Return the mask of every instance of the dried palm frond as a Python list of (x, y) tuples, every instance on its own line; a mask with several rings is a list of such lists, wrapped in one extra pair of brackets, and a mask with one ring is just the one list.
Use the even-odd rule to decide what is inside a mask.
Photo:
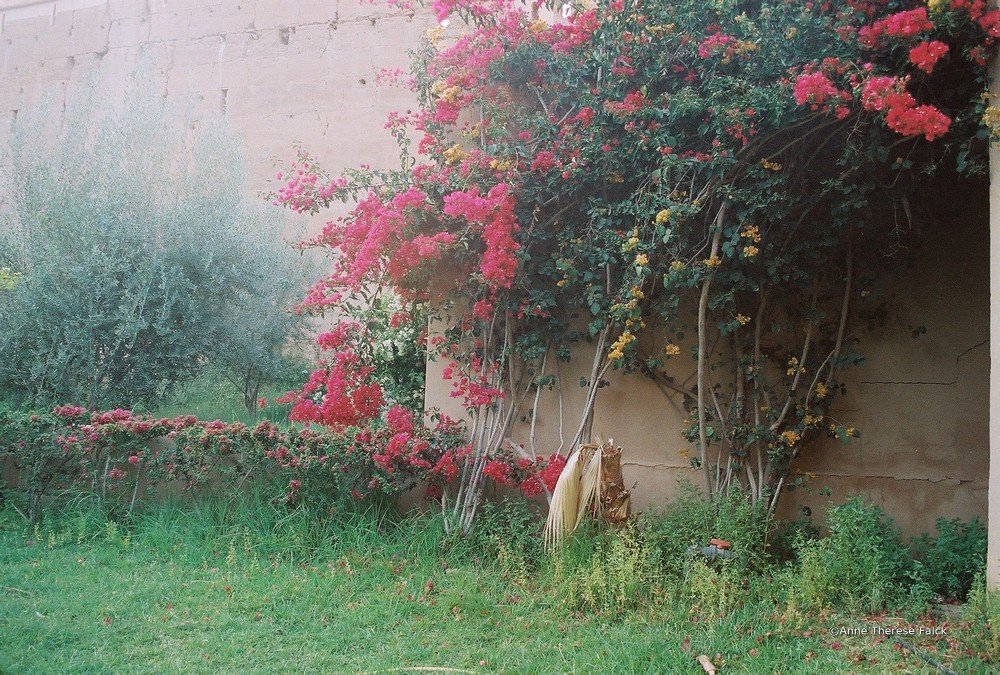
[(580, 492), (580, 482), (581, 468), (580, 463), (581, 451), (579, 450), (569, 457), (553, 491), (549, 511), (544, 530), (544, 540), (546, 548), (553, 548), (557, 546), (563, 536), (574, 529), (576, 525)]
[(593, 444), (582, 445), (571, 457), (570, 457), (555, 486), (544, 531), (545, 547), (552, 548), (558, 546), (564, 536), (576, 529), (586, 513), (599, 514), (602, 508), (601, 501), (601, 491), (602, 469), (604, 448)]
[(596, 517), (601, 509), (600, 497), (602, 480), (603, 447), (591, 446), (583, 446), (580, 452), (586, 452), (581, 460), (583, 467), (581, 472), (579, 501), (574, 528), (578, 526), (585, 514), (589, 512)]

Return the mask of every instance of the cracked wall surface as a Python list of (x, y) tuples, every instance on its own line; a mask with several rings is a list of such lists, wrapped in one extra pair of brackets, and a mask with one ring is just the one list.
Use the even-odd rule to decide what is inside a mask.
[(92, 71), (98, 67), (111, 92), (120, 92), (137, 79), (170, 99), (187, 104), (195, 117), (218, 114), (223, 108), (244, 139), (252, 173), (254, 192), (267, 189), (275, 161), (292, 159), (296, 143), (309, 150), (327, 168), (335, 171), (364, 162), (376, 166), (398, 166), (398, 150), (383, 128), (388, 111), (412, 108), (414, 97), (404, 86), (376, 82), (379, 69), (407, 68), (407, 53), (434, 22), (429, 13), (403, 13), (353, 0), (0, 0), (0, 145), (18, 111), (45, 96), (64, 102), (76, 89), (87, 86)]
[[(986, 520), (989, 465), (989, 253), (984, 243), (989, 233), (987, 193), (982, 185), (968, 185), (968, 191), (941, 195), (940, 206), (931, 210), (935, 226), (918, 235), (915, 231), (911, 263), (901, 275), (886, 275), (889, 310), (882, 323), (870, 327), (855, 322), (848, 335), (859, 340), (856, 348), (867, 360), (863, 366), (842, 371), (847, 393), (836, 400), (831, 413), (838, 423), (859, 429), (861, 436), (847, 444), (832, 440), (806, 445), (795, 474), (807, 479), (805, 486), (783, 494), (778, 514), (795, 519), (806, 509), (819, 521), (828, 507), (858, 493), (878, 503), (908, 535), (932, 531), (938, 517)], [(653, 508), (676, 494), (679, 479), (702, 486), (702, 472), (692, 470), (687, 457), (696, 451), (680, 435), (688, 413), (669, 402), (650, 380), (641, 376), (611, 374), (610, 385), (599, 392), (594, 421), (594, 434), (624, 446), (623, 473), (639, 508)], [(541, 396), (535, 436), (538, 451), (546, 454), (560, 445), (560, 423), (566, 436), (573, 437), (577, 423), (570, 411), (581, 408), (585, 390), (575, 384), (588, 376), (592, 352), (561, 367), (565, 415), (561, 424), (557, 394), (546, 392)], [(457, 416), (461, 414), (445, 386), (429, 387), (427, 402)], [(677, 367), (678, 382), (693, 382), (693, 365)], [(428, 383), (437, 382), (443, 363), (430, 363)], [(529, 429), (519, 428), (512, 434), (518, 442), (528, 443)]]
[[(364, 163), (387, 167), (397, 165), (398, 150), (382, 128), (387, 112), (412, 107), (412, 95), (402, 87), (377, 83), (379, 68), (406, 68), (407, 53), (434, 22), (428, 14), (395, 13), (353, 0), (0, 0), (0, 145), (16, 112), (47, 94), (62, 100), (87, 83), (90, 71), (99, 65), (113, 92), (140, 78), (170, 99), (189, 102), (195, 115), (214, 115), (223, 109), (243, 136), (252, 165), (253, 191), (267, 190), (275, 159), (290, 159), (298, 142), (332, 170)], [(798, 469), (812, 476), (807, 488), (787, 494), (781, 510), (794, 518), (805, 505), (820, 517), (827, 504), (860, 492), (875, 500), (910, 533), (931, 530), (936, 516), (985, 517), (988, 468), (988, 394), (989, 346), (987, 221), (977, 195), (947, 195), (954, 208), (947, 227), (939, 228), (924, 248), (911, 273), (892, 288), (897, 309), (875, 331), (856, 331), (868, 364), (850, 373), (847, 391), (834, 412), (839, 422), (859, 428), (863, 437), (846, 446), (835, 442), (810, 447)], [(617, 377), (600, 395), (594, 431), (625, 446), (624, 473), (641, 509), (671, 498), (679, 478), (700, 481), (681, 451), (688, 447), (679, 434), (686, 413), (669, 405), (654, 384), (638, 377)], [(539, 451), (547, 453), (558, 447), (559, 414), (552, 398), (541, 401), (537, 432)], [(456, 413), (448, 384), (439, 379), (441, 362), (429, 364), (428, 403)], [(567, 411), (582, 403), (582, 389), (572, 386), (588, 367), (580, 360), (563, 367)], [(913, 339), (912, 326), (924, 326), (927, 332)]]

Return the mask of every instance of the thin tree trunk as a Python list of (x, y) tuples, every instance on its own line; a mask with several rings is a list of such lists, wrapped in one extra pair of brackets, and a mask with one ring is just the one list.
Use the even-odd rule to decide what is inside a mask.
[[(711, 284), (715, 271), (714, 267), (709, 270), (703, 283), (698, 308), (698, 343), (697, 366), (697, 396), (699, 443), (700, 457), (708, 495), (712, 499), (714, 492), (711, 472), (708, 462), (707, 418), (706, 414), (707, 364), (708, 337), (707, 332), (707, 308)], [(722, 235), (722, 227), (728, 208), (728, 203), (724, 202), (720, 208), (715, 221), (710, 253), (710, 259), (717, 255)]]

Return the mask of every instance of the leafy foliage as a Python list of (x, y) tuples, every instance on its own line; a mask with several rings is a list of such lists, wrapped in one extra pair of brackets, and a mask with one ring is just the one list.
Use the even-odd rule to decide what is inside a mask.
[(976, 578), (984, 573), (987, 550), (987, 529), (977, 517), (967, 523), (959, 519), (938, 518), (936, 522), (936, 537), (926, 533), (914, 541), (915, 557), (921, 567), (921, 575), (934, 592), (946, 598), (965, 600)]
[(665, 575), (671, 579), (679, 579), (688, 573), (689, 547), (706, 547), (714, 537), (732, 543), (733, 558), (725, 561), (726, 566), (743, 575), (764, 569), (768, 562), (767, 541), (771, 522), (761, 505), (754, 505), (737, 489), (720, 496), (715, 503), (709, 502), (691, 483), (682, 483), (678, 497), (659, 510), (641, 514), (639, 524), (648, 543), (659, 551), (659, 559)]
[(246, 170), (239, 143), (221, 122), (190, 133), (180, 116), (159, 99), (134, 95), (121, 110), (106, 110), (102, 90), (95, 86), (69, 105), (62, 129), (51, 127), (57, 118), (43, 105), (18, 117), (2, 167), (5, 204), (0, 217), (0, 263), (7, 269), (0, 299), (0, 387), (16, 400), (45, 405), (77, 403), (93, 408), (157, 404), (178, 383), (190, 378), (212, 357), (252, 388), (273, 367), (298, 320), (286, 310), (301, 289), (305, 269), (291, 250), (278, 244), (283, 220), (246, 195)]
[(831, 509), (827, 518), (829, 536), (816, 540), (802, 540), (799, 551), (798, 595), (805, 603), (820, 606), (836, 606), (855, 611), (875, 613), (900, 601), (905, 596), (913, 566), (908, 550), (892, 524), (876, 506), (867, 504), (858, 497)]
[[(559, 445), (569, 454), (587, 440), (605, 374), (614, 369), (647, 375), (691, 414), (684, 435), (695, 447), (690, 460), (703, 473), (706, 491), (722, 494), (735, 485), (773, 510), (804, 444), (827, 435), (848, 443), (859, 432), (829, 415), (843, 368), (862, 362), (851, 333), (851, 319), (872, 309), (871, 278), (858, 270), (882, 269), (885, 256), (913, 236), (909, 226), (921, 216), (910, 204), (935, 175), (983, 171), (989, 120), (999, 118), (984, 100), (986, 65), (1000, 31), (1000, 12), (970, 2), (736, 2), (601, 2), (553, 24), (511, 2), (431, 2), (438, 16), (460, 15), (469, 29), (452, 41), (436, 28), (414, 56), (413, 79), (421, 109), (391, 116), (387, 126), (400, 144), (402, 165), (398, 171), (350, 171), (340, 178), (327, 175), (307, 153), (279, 178), (274, 200), (297, 211), (318, 212), (338, 199), (358, 205), (309, 243), (339, 253), (330, 275), (314, 287), (305, 304), (315, 309), (345, 305), (363, 310), (372, 293), (392, 293), (406, 300), (418, 325), (430, 314), (440, 329), (431, 340), (431, 355), (448, 361), (444, 375), (471, 416), (470, 445), (448, 525), (470, 530), (487, 464), (501, 461), (534, 393), (556, 384), (558, 362), (592, 349), (582, 406)], [(528, 461), (540, 458), (532, 442), (523, 443)]]
[(633, 611), (653, 601), (660, 589), (658, 552), (632, 524), (618, 530), (604, 530), (590, 537), (578, 537), (563, 550), (556, 553), (555, 576), (567, 604), (571, 609), (600, 612), (615, 615)]

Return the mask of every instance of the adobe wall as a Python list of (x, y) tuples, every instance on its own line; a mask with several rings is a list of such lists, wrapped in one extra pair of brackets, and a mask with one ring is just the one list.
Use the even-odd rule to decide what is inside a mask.
[(195, 119), (225, 111), (235, 128), (243, 135), (253, 178), (252, 191), (267, 190), (275, 159), (290, 160), (297, 142), (314, 154), (332, 172), (364, 162), (377, 167), (398, 166), (398, 151), (383, 127), (388, 111), (405, 110), (415, 103), (406, 87), (376, 82), (379, 69), (407, 68), (407, 55), (434, 21), (428, 14), (403, 13), (351, 0), (0, 0), (0, 148), (17, 112), (47, 94), (62, 103), (73, 90), (86, 85), (93, 69), (99, 66), (110, 91), (121, 92), (138, 77), (153, 76), (142, 83), (170, 99), (190, 104)]
[[(944, 194), (928, 216), (938, 222), (925, 232), (910, 270), (887, 285), (889, 312), (881, 326), (852, 325), (848, 336), (861, 339), (856, 349), (868, 359), (866, 365), (841, 372), (848, 394), (837, 399), (831, 414), (841, 425), (856, 427), (862, 436), (846, 445), (833, 439), (806, 446), (796, 470), (809, 478), (805, 488), (786, 493), (779, 504), (779, 516), (799, 518), (805, 505), (820, 522), (828, 506), (860, 493), (881, 506), (909, 536), (932, 530), (938, 517), (986, 520), (989, 465), (989, 249), (984, 245), (989, 233), (987, 194), (981, 185), (967, 192)], [(702, 486), (702, 473), (691, 470), (687, 454), (697, 451), (680, 436), (686, 415), (649, 380), (639, 375), (612, 375), (598, 396), (593, 433), (624, 447), (623, 465), (626, 486), (634, 486), (635, 506), (644, 510), (670, 499), (682, 478)], [(562, 366), (563, 438), (568, 444), (574, 435), (585, 390), (579, 386), (580, 377), (588, 377), (593, 352), (580, 349), (580, 357)], [(539, 400), (536, 434), (536, 452), (547, 455), (560, 446), (558, 395), (547, 392)], [(429, 364), (427, 403), (454, 415), (463, 414), (440, 375), (444, 362)], [(691, 386), (694, 381), (694, 360), (675, 356), (673, 376)], [(531, 435), (524, 425), (513, 429), (512, 440), (527, 444)], [(919, 326), (927, 332), (912, 336)]]

